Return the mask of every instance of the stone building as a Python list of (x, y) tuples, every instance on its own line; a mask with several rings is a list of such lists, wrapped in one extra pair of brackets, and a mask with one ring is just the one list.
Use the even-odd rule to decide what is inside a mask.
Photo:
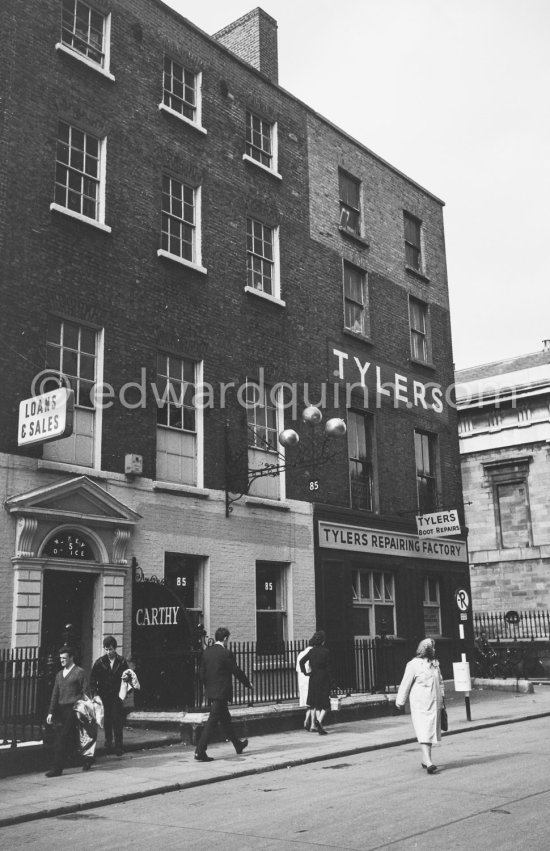
[[(0, 37), (7, 84), (3, 117), (0, 224), (2, 284), (0, 484), (5, 508), (1, 519), (0, 647), (51, 646), (70, 625), (85, 665), (99, 652), (103, 634), (113, 633), (127, 654), (138, 634), (162, 633), (161, 646), (173, 626), (182, 642), (201, 623), (208, 634), (227, 622), (235, 640), (256, 641), (266, 650), (284, 640), (303, 639), (324, 625), (333, 639), (383, 634), (412, 639), (428, 631), (441, 637), (448, 659), (457, 647), (452, 589), (467, 582), (466, 540), (431, 544), (416, 537), (415, 512), (462, 507), (455, 411), (447, 396), (453, 379), (442, 201), (278, 86), (277, 23), (259, 8), (210, 37), (157, 0), (43, 0), (29, 17), (25, 0), (6, 0)], [(73, 433), (61, 439), (20, 443), (19, 404), (60, 385), (74, 392)], [(301, 411), (312, 404), (348, 426), (346, 438), (323, 444), (323, 425), (302, 424)], [(160, 579), (175, 605), (145, 604), (134, 579)], [(286, 427), (300, 434), (300, 445), (283, 447), (276, 436)]]
[(456, 372), (460, 446), (466, 520), (468, 531), (471, 586), (475, 610), (480, 612), (533, 611), (550, 609), (550, 524), (549, 503), (550, 481), (549, 447), (550, 439), (550, 346), (546, 340), (541, 351)]

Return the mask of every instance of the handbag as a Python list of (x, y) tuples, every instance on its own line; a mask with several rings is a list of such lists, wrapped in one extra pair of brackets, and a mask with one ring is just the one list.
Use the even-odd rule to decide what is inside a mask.
[(440, 727), (443, 732), (448, 732), (448, 717), (446, 708), (444, 702), (441, 709), (440, 722)]

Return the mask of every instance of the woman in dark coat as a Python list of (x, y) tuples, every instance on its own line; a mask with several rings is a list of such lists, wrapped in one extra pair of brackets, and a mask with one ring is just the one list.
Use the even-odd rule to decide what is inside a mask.
[[(326, 710), (330, 708), (330, 656), (329, 651), (325, 644), (326, 639), (324, 631), (317, 631), (311, 639), (312, 648), (300, 659), (299, 665), (303, 674), (309, 677), (309, 683), (307, 703), (313, 710), (313, 719), (311, 727), (312, 732), (317, 732), (321, 735), (326, 735), (327, 732), (322, 725), (325, 716)], [(310, 673), (305, 669), (309, 661)]]

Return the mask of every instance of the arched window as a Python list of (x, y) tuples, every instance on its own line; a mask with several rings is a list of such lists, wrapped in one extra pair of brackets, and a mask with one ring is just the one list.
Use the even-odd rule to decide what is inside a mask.
[(73, 559), (76, 561), (95, 560), (94, 551), (89, 541), (80, 531), (69, 529), (59, 531), (50, 538), (46, 544), (43, 551), (43, 556), (54, 558)]

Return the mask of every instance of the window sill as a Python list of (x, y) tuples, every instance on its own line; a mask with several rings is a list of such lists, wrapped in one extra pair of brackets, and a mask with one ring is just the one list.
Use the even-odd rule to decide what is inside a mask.
[(96, 220), (70, 210), (54, 202), (50, 204), (50, 210), (57, 212), (91, 226), (106, 233), (111, 233), (112, 230), (110, 226)]
[(157, 256), (161, 257), (189, 268), (201, 273), (202, 274), (207, 274), (207, 269), (201, 265), (192, 262), (185, 259), (172, 254), (163, 249), (158, 249)]
[(431, 371), (436, 371), (436, 366), (431, 362), (423, 361), (410, 357), (410, 363), (416, 366), (423, 367)]
[(286, 502), (268, 498), (249, 496), (245, 496), (245, 505), (252, 507), (262, 507), (279, 511), (283, 511), (287, 512), (290, 511), (290, 505)]
[(60, 52), (71, 57), (102, 76), (112, 81), (115, 81), (115, 77), (108, 71), (98, 64), (62, 43), (57, 43), (54, 48)]
[(359, 246), (364, 249), (369, 249), (370, 246), (368, 242), (359, 235), (358, 234), (343, 227), (339, 226), (338, 229), (341, 235), (347, 239), (355, 243)]
[(343, 328), (343, 333), (347, 336), (365, 343), (370, 345), (374, 345), (374, 342), (371, 337), (360, 333), (347, 328)]
[(244, 291), (253, 295), (271, 302), (278, 305), (282, 307), (286, 307), (286, 302), (278, 297), (271, 295), (248, 285), (244, 287)]
[(411, 266), (405, 265), (405, 269), (406, 273), (426, 283), (430, 283), (430, 279), (424, 274), (418, 270)]
[(267, 174), (276, 179), (282, 180), (282, 175), (276, 171), (264, 165), (248, 155), (249, 154), (243, 154), (242, 157), (243, 161), (247, 162), (260, 169)]
[(180, 483), (161, 481), (153, 481), (152, 485), (153, 491), (163, 492), (176, 493), (182, 496), (194, 497), (200, 499), (208, 499), (211, 493), (206, 489)]
[(178, 119), (187, 125), (191, 127), (197, 131), (205, 135), (207, 134), (207, 130), (200, 124), (190, 119), (168, 106), (161, 102), (158, 106), (159, 111), (165, 112), (170, 115)]

